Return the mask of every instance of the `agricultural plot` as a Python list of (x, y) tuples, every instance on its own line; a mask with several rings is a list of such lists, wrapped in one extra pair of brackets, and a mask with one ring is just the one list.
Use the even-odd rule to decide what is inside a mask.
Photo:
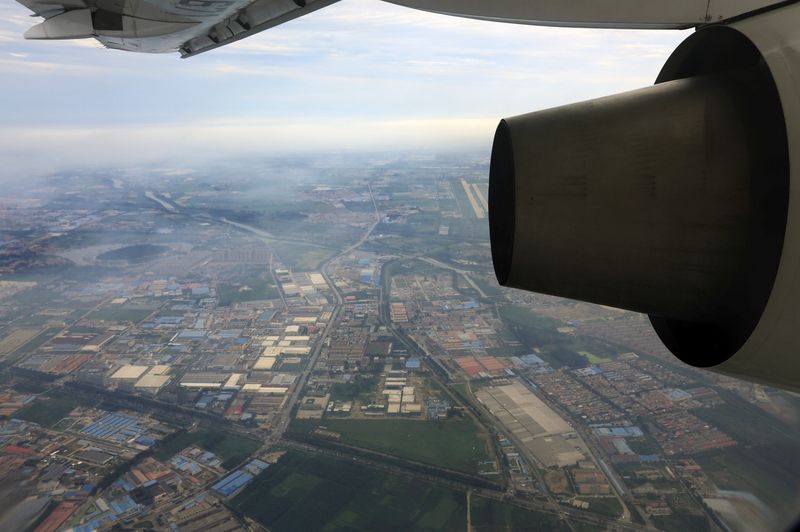
[(40, 398), (15, 413), (14, 417), (20, 419), (33, 422), (45, 427), (51, 427), (71, 412), (75, 407), (79, 406), (79, 402), (72, 397), (68, 395), (60, 393), (56, 394), (54, 392), (51, 396), (44, 398)]
[[(235, 509), (251, 517), (274, 532), (305, 530), (322, 530), (439, 531), (464, 531), (467, 524), (466, 496), (463, 492), (435, 486), (369, 469), (359, 464), (290, 451), (279, 462), (257, 477), (245, 491), (232, 500)], [(496, 501), (472, 497), (472, 522), (474, 530), (566, 530), (555, 516), (531, 512)]]
[(341, 434), (340, 441), (346, 444), (382, 452), (447, 468), (472, 473), (478, 473), (478, 462), (491, 460), (486, 447), (487, 443), (480, 433), (478, 428), (470, 419), (446, 420), (431, 422), (418, 420), (392, 419), (334, 419), (330, 418), (322, 421), (294, 421), (293, 428), (309, 431), (322, 424), (329, 430)]

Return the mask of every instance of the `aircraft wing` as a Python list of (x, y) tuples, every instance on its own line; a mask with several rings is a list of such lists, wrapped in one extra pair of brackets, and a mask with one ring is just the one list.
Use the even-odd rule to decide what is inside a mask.
[(289, 1), (277, 2), (273, 0), (257, 0), (230, 16), (214, 27), (214, 31), (198, 36), (184, 43), (180, 48), (181, 56), (185, 58), (228, 44), (281, 24), (337, 2), (339, 0)]
[(733, 18), (780, 2), (775, 0), (558, 0), (384, 0), (391, 3), (437, 13), (500, 22), (550, 26), (634, 29), (683, 29)]
[[(190, 57), (249, 36), (332, 4), (339, 0), (16, 0), (45, 20), (29, 29), (25, 34), (26, 39), (56, 39), (95, 38), (109, 48), (150, 53), (179, 51), (182, 57)], [(729, 19), (775, 4), (774, 0), (596, 0), (385, 0), (391, 3), (432, 12), (501, 22), (578, 27), (638, 28), (686, 28)]]
[(183, 57), (189, 57), (235, 41), (330, 5), (337, 0), (17, 0), (45, 20), (29, 29), (25, 34), (26, 39), (56, 40), (60, 39), (95, 38), (107, 47), (122, 50), (154, 53), (179, 51)]

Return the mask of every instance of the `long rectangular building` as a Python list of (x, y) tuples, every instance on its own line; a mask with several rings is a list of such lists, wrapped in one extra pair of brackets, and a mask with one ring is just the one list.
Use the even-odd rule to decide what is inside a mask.
[(504, 428), (519, 441), (546, 467), (573, 465), (587, 456), (586, 445), (571, 426), (532, 392), (519, 380), (510, 384), (483, 388), (476, 393), (476, 397), (500, 421)]

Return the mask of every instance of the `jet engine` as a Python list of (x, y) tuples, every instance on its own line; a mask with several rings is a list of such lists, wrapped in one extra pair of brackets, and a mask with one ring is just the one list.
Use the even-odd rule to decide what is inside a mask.
[(660, 339), (684, 363), (800, 392), (800, 222), (800, 35), (800, 7), (796, 4), (721, 24), (705, 26), (687, 38), (669, 58), (653, 86), (621, 94), (503, 119), (495, 134), (490, 170), (489, 213), (492, 259), (501, 285), (566, 297), (647, 313)]

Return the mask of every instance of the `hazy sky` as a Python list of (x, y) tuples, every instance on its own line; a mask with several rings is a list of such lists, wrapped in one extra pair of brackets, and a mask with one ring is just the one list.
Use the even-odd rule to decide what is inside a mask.
[(545, 28), (475, 21), (413, 11), (375, 0), (347, 0), (239, 42), (184, 61), (175, 54), (148, 55), (106, 50), (93, 40), (36, 42), (22, 40), (23, 30), (39, 21), (13, 0), (3, 0), (0, 11), (0, 177), (23, 179), (29, 175), (80, 166), (145, 164), (164, 161), (189, 167), (200, 158), (307, 151), (342, 151), (366, 149), (471, 146), (488, 151), (498, 118), (651, 84), (668, 55), (688, 33), (671, 31), (624, 31)]

